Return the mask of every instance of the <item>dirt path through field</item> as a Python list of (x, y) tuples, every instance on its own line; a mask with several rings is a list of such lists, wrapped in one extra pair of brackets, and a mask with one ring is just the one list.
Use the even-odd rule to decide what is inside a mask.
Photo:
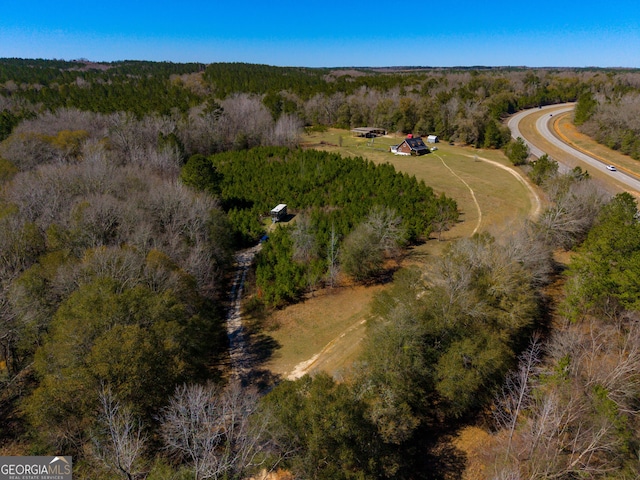
[(530, 183), (526, 177), (516, 170), (500, 163), (483, 157), (476, 157), (480, 160), (491, 164), (506, 171), (517, 179), (528, 191), (532, 205), (530, 215), (532, 219), (537, 219), (542, 210), (542, 203), (539, 195), (534, 186)]
[(478, 216), (477, 223), (471, 235), (472, 237), (478, 231), (481, 225), (482, 221), (482, 210), (479, 203), (477, 199), (474, 191), (469, 184), (452, 169), (444, 160), (440, 155), (433, 153), (442, 163), (450, 172), (450, 173), (463, 183), (469, 191), (474, 203), (477, 210)]
[(329, 356), (333, 353), (340, 343), (346, 336), (366, 323), (366, 319), (362, 319), (349, 327), (337, 337), (331, 341), (318, 353), (308, 360), (300, 363), (294, 368), (292, 372), (288, 374), (286, 378), (289, 380), (294, 380), (300, 378), (318, 367), (318, 363), (324, 358)]

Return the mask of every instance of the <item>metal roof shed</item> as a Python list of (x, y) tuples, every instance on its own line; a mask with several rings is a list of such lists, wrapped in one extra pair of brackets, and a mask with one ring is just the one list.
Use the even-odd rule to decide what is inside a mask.
[(271, 214), (272, 222), (278, 222), (282, 220), (287, 214), (287, 205), (285, 204), (278, 204), (276, 207), (271, 210)]
[(386, 135), (387, 131), (385, 129), (374, 127), (359, 127), (351, 129), (351, 132), (356, 136), (370, 138)]

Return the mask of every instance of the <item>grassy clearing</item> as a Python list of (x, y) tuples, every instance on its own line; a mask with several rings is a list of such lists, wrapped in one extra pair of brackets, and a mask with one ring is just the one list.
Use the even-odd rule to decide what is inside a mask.
[[(443, 193), (455, 199), (462, 213), (461, 222), (443, 236), (444, 240), (470, 236), (478, 223), (480, 214), (471, 194), (472, 189), (482, 212), (480, 231), (506, 222), (510, 219), (527, 215), (532, 207), (529, 190), (508, 172), (479, 159), (486, 158), (504, 165), (511, 165), (501, 152), (459, 147), (438, 143), (436, 152), (421, 157), (397, 156), (390, 153), (389, 146), (400, 143), (403, 137), (380, 137), (373, 140), (353, 137), (345, 130), (330, 129), (326, 132), (316, 132), (305, 136), (302, 146), (339, 153), (344, 156), (360, 156), (377, 163), (391, 163), (397, 170), (413, 175), (433, 188), (436, 193)], [(362, 338), (366, 333), (366, 326), (363, 322), (369, 314), (369, 304), (374, 295), (387, 286), (360, 287), (341, 288), (323, 292), (299, 304), (274, 312), (267, 322), (273, 326), (269, 334), (279, 345), (267, 366), (272, 372), (285, 377), (303, 362), (310, 362), (306, 371), (324, 370), (332, 374), (348, 366), (358, 355)], [(414, 248), (407, 255), (405, 262), (423, 262), (433, 255), (438, 255), (447, 242), (430, 241)]]
[(339, 348), (331, 349), (332, 356), (321, 359), (317, 364), (309, 365), (309, 370), (322, 369), (333, 373), (354, 360), (357, 356), (359, 344), (365, 333), (365, 326), (361, 323), (369, 316), (369, 305), (374, 295), (385, 287), (377, 286), (368, 288), (359, 286), (357, 287), (346, 287), (323, 291), (301, 303), (274, 312), (268, 321), (275, 327), (269, 334), (280, 346), (267, 366), (273, 373), (284, 376), (292, 372), (298, 364), (309, 360), (343, 334)]

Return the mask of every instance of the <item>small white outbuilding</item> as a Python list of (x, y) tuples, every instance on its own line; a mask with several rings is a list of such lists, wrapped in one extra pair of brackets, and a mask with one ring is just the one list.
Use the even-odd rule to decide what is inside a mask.
[(280, 204), (275, 207), (275, 208), (271, 210), (271, 214), (272, 222), (275, 223), (281, 221), (287, 214), (287, 205), (285, 204)]
[(438, 143), (439, 141), (438, 136), (436, 135), (428, 135), (427, 138), (427, 143)]

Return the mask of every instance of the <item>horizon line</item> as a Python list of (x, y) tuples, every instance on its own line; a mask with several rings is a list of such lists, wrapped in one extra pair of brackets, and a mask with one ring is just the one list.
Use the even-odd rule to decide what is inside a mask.
[(27, 57), (0, 57), (0, 60), (30, 60), (74, 62), (100, 65), (130, 62), (167, 63), (180, 65), (195, 64), (211, 65), (214, 64), (235, 64), (258, 65), (281, 68), (327, 69), (393, 69), (397, 70), (406, 69), (410, 69), (414, 70), (421, 69), (427, 70), (444, 69), (539, 69), (543, 70), (548, 69), (591, 69), (614, 70), (638, 70), (640, 67), (620, 66), (609, 66), (605, 67), (596, 65), (580, 66), (554, 65), (539, 66), (521, 65), (453, 65), (449, 66), (439, 65), (347, 65), (321, 66), (289, 65), (280, 65), (257, 62), (235, 61), (184, 61), (139, 59), (134, 58), (114, 60), (93, 60), (83, 57), (69, 59), (61, 58)]

